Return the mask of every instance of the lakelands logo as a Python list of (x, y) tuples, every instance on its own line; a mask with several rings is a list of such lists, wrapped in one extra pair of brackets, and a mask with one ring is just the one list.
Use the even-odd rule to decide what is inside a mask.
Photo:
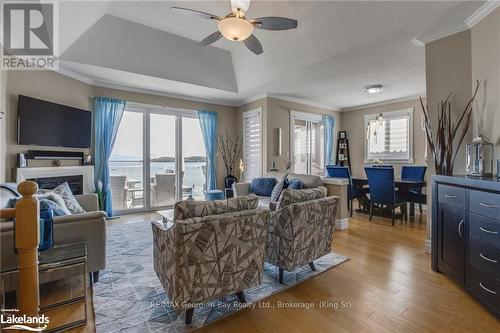
[(46, 329), (49, 322), (49, 318), (42, 314), (42, 315), (34, 317), (24, 315), (20, 316), (7, 315), (1, 314), (0, 317), (0, 321), (1, 325), (10, 325), (3, 328), (5, 330), (22, 330), (36, 332), (40, 332)]
[(53, 1), (42, 1), (38, 2), (20, 1), (14, 2), (2, 2), (2, 27), (3, 31), (1, 35), (2, 52), (1, 69), (16, 70), (34, 70), (57, 69), (58, 64), (57, 60), (58, 50), (58, 12), (57, 2)]

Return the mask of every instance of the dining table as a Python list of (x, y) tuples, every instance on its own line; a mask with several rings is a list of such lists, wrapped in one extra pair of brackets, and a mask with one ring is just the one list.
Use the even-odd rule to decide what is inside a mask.
[[(366, 176), (352, 176), (352, 185), (358, 189), (358, 193), (360, 193), (357, 199), (359, 204), (359, 209), (355, 210), (358, 212), (368, 214), (370, 213), (370, 200), (368, 196), (369, 191), (368, 180)], [(416, 189), (424, 189), (427, 185), (427, 180), (416, 180), (396, 178), (394, 181), (395, 189), (401, 192), (403, 195), (411, 190)], [(391, 217), (391, 211), (389, 207), (374, 207), (373, 214), (378, 216)], [(410, 204), (410, 217), (414, 218), (414, 204)], [(423, 200), (422, 204), (426, 204), (426, 196), (424, 193), (422, 196)]]

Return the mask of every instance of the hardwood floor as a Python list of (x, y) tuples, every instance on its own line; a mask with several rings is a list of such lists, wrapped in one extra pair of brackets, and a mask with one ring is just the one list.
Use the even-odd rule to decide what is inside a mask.
[[(443, 275), (433, 272), (430, 267), (430, 256), (424, 253), (425, 225), (425, 215), (417, 215), (414, 222), (404, 223), (399, 220), (393, 228), (389, 219), (375, 217), (371, 224), (364, 215), (357, 214), (350, 220), (350, 230), (336, 231), (332, 251), (348, 256), (351, 260), (316, 277), (278, 294), (274, 295), (262, 302), (272, 308), (260, 307), (244, 310), (202, 328), (198, 332), (342, 332), (500, 332), (500, 322), (464, 291)], [(312, 304), (309, 309), (279, 308), (279, 302)], [(89, 302), (89, 324), (84, 328), (72, 332), (94, 332), (94, 322), (91, 302)], [(156, 218), (152, 213), (145, 216), (129, 216), (110, 223)], [(331, 308), (319, 308), (322, 301), (330, 302)]]

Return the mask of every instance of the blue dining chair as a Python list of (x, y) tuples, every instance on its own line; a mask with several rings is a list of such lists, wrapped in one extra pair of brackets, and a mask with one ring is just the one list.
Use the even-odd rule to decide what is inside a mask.
[(359, 197), (360, 194), (358, 188), (353, 185), (351, 175), (348, 166), (328, 165), (326, 166), (327, 172), (329, 177), (338, 178), (343, 178), (348, 179), (349, 183), (347, 188), (348, 202), (348, 207), (350, 211), (350, 215), (352, 218), (353, 210), (353, 200)]
[[(425, 176), (427, 167), (425, 166), (403, 165), (401, 171), (401, 180), (410, 180), (421, 181), (425, 180)], [(426, 195), (422, 193), (422, 188), (414, 188), (409, 190), (408, 197), (410, 203), (413, 204), (418, 203), (420, 212), (422, 215), (422, 204), (426, 202)]]
[(394, 168), (365, 167), (365, 171), (367, 176), (370, 196), (370, 222), (372, 219), (374, 205), (381, 206), (387, 206), (391, 209), (392, 221), (393, 227), (395, 223), (395, 210), (397, 207), (401, 207), (402, 216), (406, 218), (406, 198), (402, 196), (399, 192), (395, 190), (394, 175)]

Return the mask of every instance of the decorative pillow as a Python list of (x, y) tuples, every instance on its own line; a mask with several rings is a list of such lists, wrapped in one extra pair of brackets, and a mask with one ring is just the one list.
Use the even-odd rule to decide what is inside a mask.
[(182, 220), (197, 217), (201, 217), (214, 214), (214, 201), (203, 201), (185, 200), (175, 203), (174, 208), (174, 220)]
[[(74, 196), (67, 182), (65, 182), (50, 190), (41, 190), (37, 193), (42, 194), (50, 194), (51, 192), (61, 196), (63, 200), (66, 207), (72, 214), (85, 213), (85, 211), (78, 202)], [(61, 207), (64, 205), (60, 205)]]
[[(59, 204), (58, 204), (54, 201), (47, 198), (49, 197), (41, 197), (37, 196), (39, 200), (40, 210), (45, 209), (51, 209), (53, 212), (53, 216), (64, 216), (70, 214), (72, 214), (67, 210), (66, 206), (64, 210)], [(13, 208), (15, 207), (15, 205), (20, 198), (12, 198), (14, 199), (10, 199), (8, 203), (8, 207)]]
[(276, 179), (274, 178), (256, 178), (252, 180), (251, 187), (251, 192), (257, 195), (266, 196), (270, 197), (272, 193), (273, 189), (276, 184)]
[(174, 220), (181, 220), (198, 217), (202, 217), (210, 215), (227, 213), (228, 212), (232, 212), (256, 209), (258, 206), (258, 197), (252, 194), (250, 195), (242, 196), (225, 200), (205, 201), (196, 201), (186, 200), (177, 202), (174, 206)]
[(281, 180), (274, 186), (271, 196), (271, 200), (274, 201), (278, 201), (279, 198), (281, 194), (282, 190), (288, 188), (289, 183), (287, 178), (285, 178)]
[(327, 196), (327, 189), (322, 186), (310, 189), (294, 190), (289, 188), (283, 191), (279, 200), (277, 209), (279, 209), (294, 203), (324, 198)]
[(259, 199), (255, 194), (249, 194), (251, 195), (240, 196), (235, 198), (231, 198), (224, 200), (217, 200), (213, 202), (214, 204), (215, 214), (220, 214), (230, 212), (242, 211), (247, 210), (252, 210), (257, 208)]
[(293, 179), (289, 181), (289, 183), (288, 188), (290, 189), (299, 190), (303, 188), (302, 182), (299, 180), (297, 179)]
[(65, 214), (63, 215), (71, 215), (71, 212), (66, 205), (61, 195), (55, 193), (51, 190), (39, 190), (35, 196), (36, 196), (38, 200), (41, 200), (45, 199), (53, 202), (59, 206), (64, 212)]
[(43, 198), (39, 200), (40, 208), (40, 210), (45, 209), (51, 209), (53, 213), (53, 216), (63, 216), (68, 215), (63, 208), (53, 201)]

